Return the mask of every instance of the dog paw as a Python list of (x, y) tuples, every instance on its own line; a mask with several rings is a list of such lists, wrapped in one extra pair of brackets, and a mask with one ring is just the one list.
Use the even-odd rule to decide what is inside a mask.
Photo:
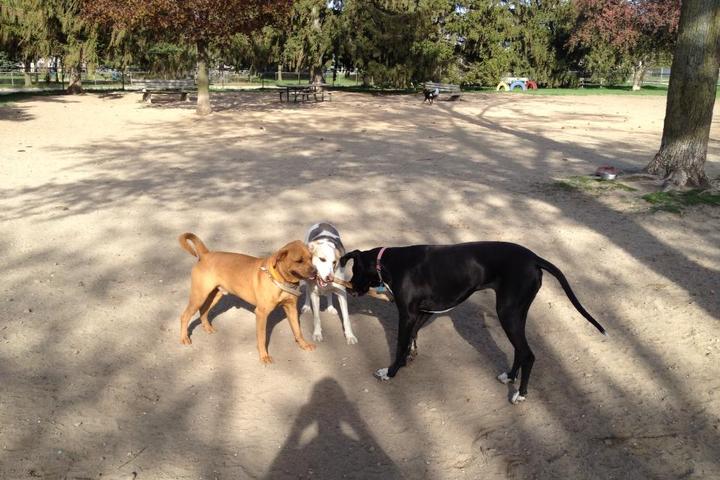
[(323, 336), (321, 332), (314, 332), (312, 336), (312, 338), (314, 341), (321, 342), (323, 341)]
[(192, 343), (191, 339), (187, 336), (183, 337), (181, 337), (181, 344), (186, 345), (191, 345)]
[(409, 364), (415, 361), (415, 360), (418, 355), (418, 353), (416, 349), (412, 349), (409, 353), (406, 359), (408, 364)]
[(517, 404), (526, 400), (525, 396), (520, 395), (519, 391), (515, 391), (512, 396), (511, 401), (512, 404), (517, 405)]
[(260, 360), (264, 365), (268, 365), (273, 363), (273, 359), (269, 354), (265, 354), (260, 356)]
[(514, 383), (515, 379), (509, 377), (506, 372), (504, 372), (497, 376), (498, 381), (499, 381), (504, 384), (513, 383)]
[(316, 345), (313, 344), (308, 342), (299, 342), (299, 345), (302, 350), (309, 351), (313, 351), (316, 349)]
[(311, 311), (311, 307), (308, 305), (303, 305), (301, 308), (301, 313), (306, 313), (310, 311)]
[(209, 324), (205, 325), (203, 325), (203, 329), (208, 333), (211, 334), (216, 332), (216, 328)]
[(338, 314), (338, 313), (337, 309), (333, 306), (328, 306), (326, 310), (326, 312), (330, 313), (331, 314)]
[(346, 341), (348, 345), (353, 345), (358, 343), (358, 339), (353, 335), (352, 334), (346, 336)]
[(380, 380), (385, 381), (389, 381), (391, 377), (388, 376), (388, 368), (382, 368), (375, 371), (373, 375)]

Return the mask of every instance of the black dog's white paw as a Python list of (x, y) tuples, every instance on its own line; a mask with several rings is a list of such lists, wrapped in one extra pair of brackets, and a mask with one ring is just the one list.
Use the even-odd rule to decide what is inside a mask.
[(526, 400), (525, 396), (520, 395), (519, 391), (515, 391), (511, 399), (511, 403), (515, 405)]
[(391, 377), (388, 376), (388, 368), (382, 368), (375, 371), (373, 375), (380, 380), (385, 381), (389, 381)]
[(506, 372), (504, 372), (497, 376), (498, 381), (499, 381), (504, 384), (513, 383), (514, 383), (515, 379), (509, 377)]

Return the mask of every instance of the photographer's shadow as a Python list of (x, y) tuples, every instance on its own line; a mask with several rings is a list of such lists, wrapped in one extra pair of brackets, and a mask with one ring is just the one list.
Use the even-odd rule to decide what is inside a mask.
[(377, 443), (353, 404), (347, 398), (341, 387), (334, 379), (328, 377), (316, 383), (309, 401), (301, 409), (284, 444), (270, 468), (267, 479), (298, 479), (302, 478), (323, 479), (356, 478), (398, 479), (403, 478), (398, 468)]

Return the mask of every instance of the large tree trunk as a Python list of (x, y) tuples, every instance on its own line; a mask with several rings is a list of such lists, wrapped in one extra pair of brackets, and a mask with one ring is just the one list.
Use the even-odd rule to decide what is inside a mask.
[(83, 92), (82, 85), (81, 74), (82, 70), (82, 66), (81, 62), (79, 62), (71, 66), (69, 83), (67, 89), (67, 93), (74, 94), (79, 94)]
[(197, 100), (196, 113), (200, 115), (205, 115), (210, 114), (212, 110), (210, 102), (209, 83), (208, 60), (207, 47), (204, 42), (197, 42), (197, 49), (198, 58), (197, 63), (197, 79), (198, 95)]
[(282, 81), (282, 64), (280, 63), (278, 63), (277, 70), (277, 81)]
[(704, 169), (720, 64), (720, 3), (716, 0), (682, 0), (678, 39), (672, 63), (662, 141), (659, 151), (645, 169), (648, 173), (663, 175), (666, 179), (666, 186), (708, 186), (708, 180)]

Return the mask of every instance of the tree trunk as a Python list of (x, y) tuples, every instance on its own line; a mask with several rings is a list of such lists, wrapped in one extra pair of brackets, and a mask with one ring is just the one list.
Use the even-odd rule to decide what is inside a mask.
[(70, 76), (69, 83), (67, 89), (67, 93), (72, 94), (79, 94), (83, 92), (81, 74), (82, 70), (82, 64), (83, 63), (79, 62), (73, 65), (70, 70)]
[(659, 151), (645, 169), (648, 173), (663, 175), (666, 179), (666, 186), (692, 186), (705, 187), (709, 183), (704, 169), (720, 64), (720, 3), (716, 0), (684, 0), (682, 4), (677, 44), (672, 63), (662, 141)]
[(196, 113), (200, 115), (206, 115), (212, 112), (210, 101), (208, 64), (207, 45), (203, 42), (197, 42), (197, 49), (198, 58), (197, 63), (197, 79), (198, 95), (197, 100)]
[(324, 80), (323, 72), (323, 68), (321, 67), (316, 67), (314, 66), (310, 68), (310, 83), (319, 84), (325, 83)]
[(361, 76), (362, 85), (363, 87), (367, 87), (371, 86), (371, 78), (366, 74), (368, 73), (363, 72)]
[(277, 81), (282, 81), (282, 64), (280, 63), (278, 63), (277, 70)]
[(633, 66), (633, 80), (632, 91), (638, 91), (641, 89), (643, 80), (645, 75), (647, 71), (647, 65), (645, 61), (639, 60), (636, 65)]
[(30, 87), (32, 86), (31, 65), (31, 61), (27, 60), (23, 62), (24, 64), (24, 83), (25, 87)]

